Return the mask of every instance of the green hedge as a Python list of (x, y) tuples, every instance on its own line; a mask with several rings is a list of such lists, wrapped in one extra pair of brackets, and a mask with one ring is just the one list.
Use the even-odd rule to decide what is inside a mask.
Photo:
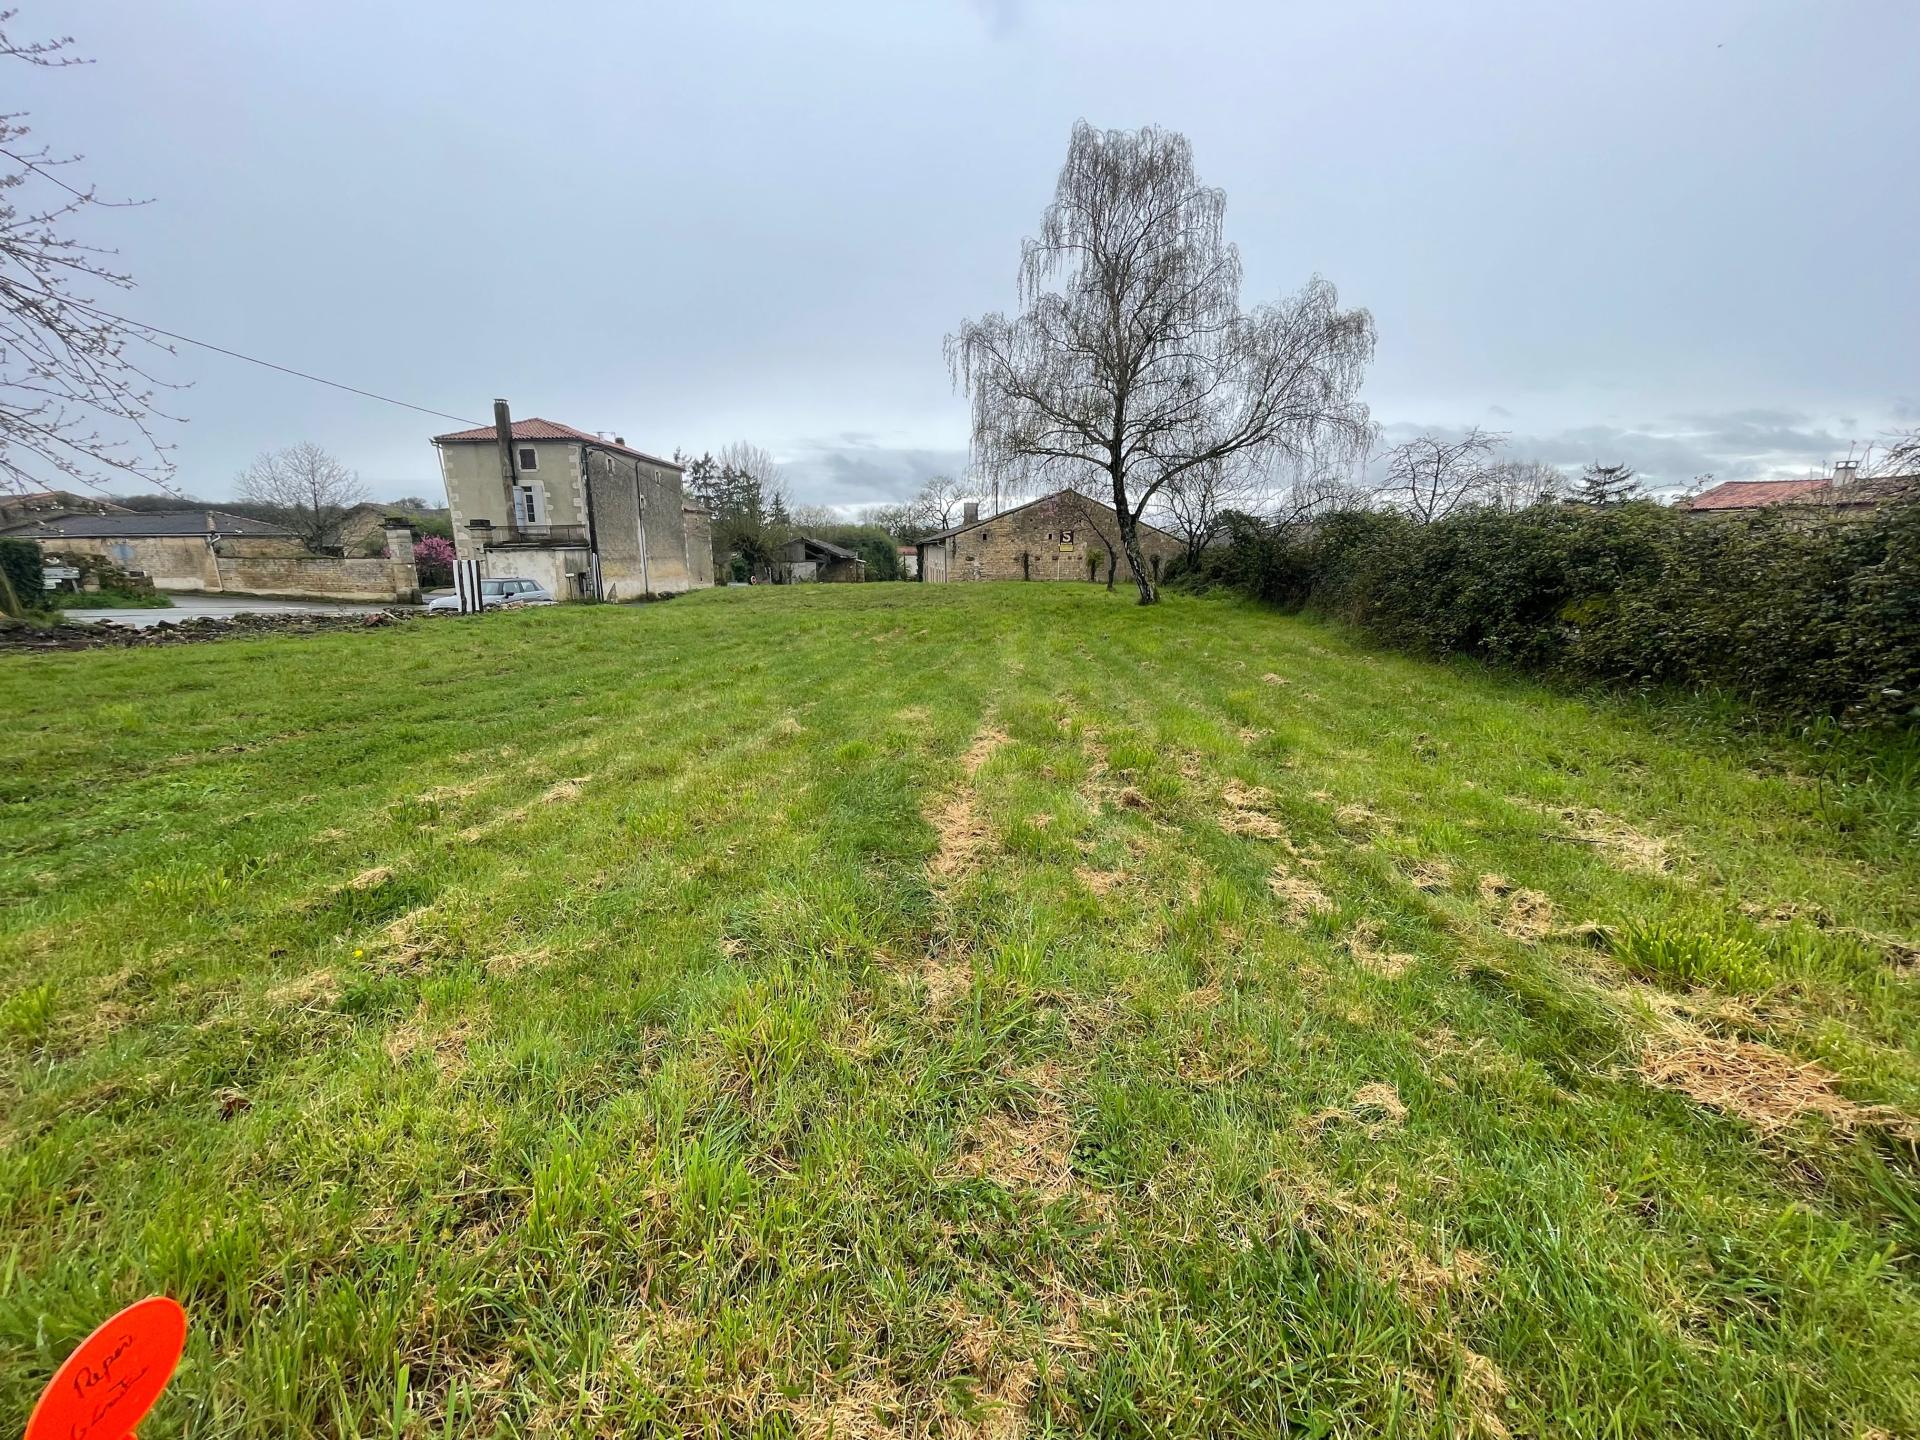
[(16, 615), (42, 607), (44, 599), (44, 582), (41, 551), (36, 543), (24, 540), (0, 538), (0, 612)]
[(1186, 584), (1225, 584), (1280, 604), (1311, 609), (1354, 623), (1381, 641), (1430, 656), (1468, 655), (1551, 675), (1628, 684), (1726, 690), (1768, 713), (1838, 717), (1850, 724), (1911, 723), (1920, 716), (1920, 500), (1842, 519), (1822, 511), (1777, 509), (1744, 516), (1701, 517), (1648, 503), (1602, 508), (1548, 504), (1515, 513), (1476, 509), (1424, 527), (1398, 515), (1367, 511), (1336, 513), (1304, 531), (1281, 533), (1236, 516), (1227, 544), (1208, 553)]

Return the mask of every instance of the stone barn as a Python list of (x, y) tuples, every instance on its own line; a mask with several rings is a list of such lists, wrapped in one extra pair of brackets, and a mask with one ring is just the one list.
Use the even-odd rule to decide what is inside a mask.
[[(931, 583), (983, 580), (1105, 582), (1110, 543), (1124, 581), (1132, 579), (1113, 508), (1070, 490), (1063, 490), (988, 517), (979, 516), (977, 502), (967, 502), (961, 523), (915, 543), (920, 580)], [(1142, 520), (1137, 529), (1143, 560), (1157, 573), (1185, 548), (1178, 538)]]

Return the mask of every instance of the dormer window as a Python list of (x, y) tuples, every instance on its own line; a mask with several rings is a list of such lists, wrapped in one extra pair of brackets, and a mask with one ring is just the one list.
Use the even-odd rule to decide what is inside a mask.
[(538, 468), (537, 460), (538, 450), (533, 447), (518, 447), (518, 458), (519, 468), (523, 471), (532, 471)]

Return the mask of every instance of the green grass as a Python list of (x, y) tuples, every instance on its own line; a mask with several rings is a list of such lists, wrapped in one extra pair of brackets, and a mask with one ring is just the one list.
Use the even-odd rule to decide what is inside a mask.
[(193, 1321), (187, 1360), (142, 1437), (736, 1434), (1868, 1435), (1920, 1433), (1920, 994), (1920, 770), (1913, 747), (1743, 737), (1700, 710), (1592, 699), (1368, 651), (1336, 631), (1227, 601), (1178, 599), (1148, 612), (1090, 586), (873, 586), (712, 591), (658, 606), (549, 609), (356, 633), (0, 661), (0, 1040), (0, 1433), (14, 1433), (57, 1361), (111, 1309), (152, 1291), (179, 1297)]
[(139, 592), (104, 589), (90, 592), (64, 591), (49, 592), (46, 597), (47, 608), (51, 610), (90, 609), (173, 608), (173, 603), (167, 595), (157, 592)]

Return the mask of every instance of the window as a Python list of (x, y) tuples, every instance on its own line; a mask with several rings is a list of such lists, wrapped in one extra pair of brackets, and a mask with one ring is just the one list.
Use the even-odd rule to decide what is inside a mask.
[(514, 522), (519, 525), (534, 526), (546, 524), (546, 515), (542, 487), (536, 484), (514, 486)]
[(532, 471), (538, 469), (538, 451), (533, 447), (519, 447), (518, 452), (518, 460), (519, 468), (523, 471)]

